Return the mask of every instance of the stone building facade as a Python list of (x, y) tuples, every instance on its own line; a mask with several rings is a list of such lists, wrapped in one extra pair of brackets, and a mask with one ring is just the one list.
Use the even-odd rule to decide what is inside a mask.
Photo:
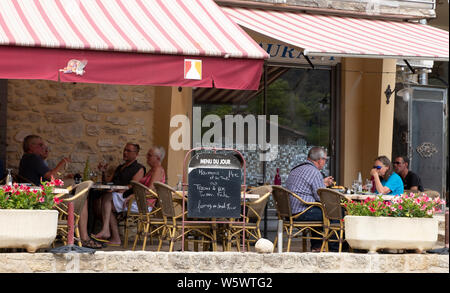
[(153, 144), (153, 120), (155, 88), (150, 86), (119, 86), (115, 85), (63, 83), (39, 80), (8, 80), (7, 85), (6, 156), (7, 168), (18, 169), (20, 159), (23, 153), (22, 146), (23, 138), (30, 134), (40, 135), (48, 143), (50, 151), (48, 162), (50, 167), (54, 167), (63, 157), (69, 157), (72, 161), (65, 173), (83, 172), (86, 160), (89, 159), (91, 169), (95, 170), (99, 161), (108, 162), (111, 168), (121, 163), (123, 147), (127, 141), (137, 143), (142, 147), (138, 159), (144, 165), (146, 161), (145, 156), (148, 149)]

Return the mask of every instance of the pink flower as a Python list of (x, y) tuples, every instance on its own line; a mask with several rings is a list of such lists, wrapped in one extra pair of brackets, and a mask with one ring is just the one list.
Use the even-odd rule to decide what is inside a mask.
[(403, 210), (403, 208), (400, 204), (398, 207), (399, 210)]
[(369, 207), (369, 210), (373, 213), (376, 211), (373, 207)]
[(426, 210), (427, 207), (426, 204), (423, 204), (421, 208), (421, 210)]
[(45, 198), (44, 197), (40, 197), (39, 200), (40, 204), (41, 203), (45, 201)]
[(56, 204), (60, 204), (63, 200), (57, 197), (54, 197), (53, 200)]
[(391, 209), (391, 211), (395, 212), (397, 209), (394, 207), (389, 208)]

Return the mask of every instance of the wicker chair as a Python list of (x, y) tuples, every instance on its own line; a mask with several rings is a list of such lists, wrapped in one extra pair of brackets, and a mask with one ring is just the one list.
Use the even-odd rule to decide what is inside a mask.
[[(124, 248), (128, 247), (126, 244), (128, 241), (128, 228), (131, 223), (137, 223), (137, 230), (132, 250), (135, 250), (138, 239), (143, 235), (143, 240), (142, 249), (144, 252), (146, 245), (148, 236), (152, 237), (153, 235), (158, 234), (159, 242), (158, 251), (160, 250), (162, 242), (161, 237), (161, 232), (163, 232), (165, 225), (158, 202), (158, 195), (152, 190), (146, 186), (136, 181), (131, 181), (130, 184), (132, 185), (134, 194), (134, 200), (129, 201), (125, 225), (124, 242)], [(156, 203), (150, 212), (148, 211), (149, 205), (148, 199), (155, 199)], [(137, 213), (132, 212), (131, 208), (133, 201), (136, 201), (138, 209)]]
[[(306, 251), (306, 239), (314, 239), (323, 240), (323, 233), (321, 230), (323, 226), (323, 221), (296, 221), (294, 220), (313, 207), (318, 207), (322, 209), (322, 205), (317, 202), (307, 202), (291, 191), (283, 187), (276, 185), (272, 185), (272, 195), (274, 199), (277, 211), (278, 218), (283, 221), (283, 229), (286, 233), (288, 238), (287, 249), (285, 250), (289, 253), (291, 244), (293, 238), (301, 237), (303, 241), (303, 251)], [(308, 206), (305, 210), (295, 215), (292, 215), (290, 201), (290, 196), (292, 196)], [(321, 237), (309, 235), (312, 231), (320, 235)], [(275, 246), (278, 240), (276, 237), (273, 245)]]
[(440, 198), (440, 193), (437, 191), (429, 189), (425, 189), (423, 192), (416, 190), (418, 191), (408, 190), (404, 190), (404, 194), (408, 194), (409, 195), (411, 193), (418, 194), (422, 195), (425, 194), (429, 197), (433, 199), (436, 198)]
[[(245, 217), (241, 214), (241, 222), (229, 223), (227, 230), (227, 250), (230, 251), (233, 238), (236, 240), (236, 245), (239, 252), (240, 250), (240, 235), (242, 235), (244, 226), (242, 221), (245, 221), (245, 231), (246, 235), (245, 237), (248, 249), (250, 252), (250, 242), (255, 242), (262, 237), (260, 229), (260, 223), (264, 213), (265, 207), (272, 191), (269, 185), (267, 188), (263, 188), (253, 189), (247, 193), (259, 194), (261, 198), (254, 200), (250, 201), (245, 204), (247, 209)], [(265, 194), (261, 193), (265, 192)]]
[(76, 193), (72, 196), (65, 194), (55, 196), (60, 198), (64, 201), (55, 207), (59, 212), (59, 216), (57, 230), (57, 234), (62, 237), (64, 244), (67, 244), (67, 238), (69, 229), (67, 221), (67, 202), (73, 202), (74, 208), (74, 228), (75, 236), (79, 246), (82, 246), (79, 229), (78, 225), (82, 210), (87, 198), (89, 190), (93, 184), (93, 181), (88, 180), (80, 183), (72, 187), (68, 188), (70, 190), (74, 189)]
[[(187, 211), (182, 212), (182, 208), (179, 204), (183, 198), (171, 187), (163, 183), (155, 182), (154, 185), (158, 195), (165, 226), (164, 237), (168, 232), (169, 244), (169, 252), (173, 251), (173, 247), (175, 242), (182, 239), (182, 219), (186, 220)], [(217, 223), (208, 223), (184, 223), (184, 229), (185, 243), (182, 245), (186, 245), (188, 236), (192, 236), (200, 238), (200, 240), (194, 240), (194, 242), (198, 242), (204, 244), (212, 244), (213, 251), (217, 250)]]
[[(345, 216), (342, 209), (345, 207), (342, 202), (343, 199), (345, 199), (344, 195), (336, 191), (326, 188), (322, 188), (317, 191), (323, 208), (324, 216), (324, 240), (321, 249), (321, 253), (324, 249), (328, 252), (328, 242), (339, 242), (339, 248), (338, 252), (342, 252), (342, 245), (345, 240), (344, 237), (344, 226), (343, 217)], [(336, 236), (337, 240), (329, 239), (334, 235)], [(338, 221), (333, 223), (330, 221)]]
[(429, 197), (433, 199), (438, 198), (440, 198), (440, 193), (438, 191), (427, 189), (425, 189), (422, 193), (427, 195)]

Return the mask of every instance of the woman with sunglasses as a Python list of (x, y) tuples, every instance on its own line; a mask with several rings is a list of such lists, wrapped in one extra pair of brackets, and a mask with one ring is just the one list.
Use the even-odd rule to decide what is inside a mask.
[(370, 172), (371, 175), (373, 176), (374, 186), (377, 193), (387, 195), (399, 195), (403, 194), (404, 190), (403, 182), (400, 176), (394, 172), (394, 170), (390, 160), (385, 156), (381, 156), (376, 159), (374, 165)]

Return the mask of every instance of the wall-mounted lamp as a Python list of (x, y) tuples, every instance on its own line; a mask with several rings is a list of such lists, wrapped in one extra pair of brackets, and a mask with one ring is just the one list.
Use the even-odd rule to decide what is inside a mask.
[(412, 96), (413, 89), (406, 87), (402, 89), (398, 89), (397, 87), (393, 90), (392, 91), (390, 85), (388, 85), (388, 86), (384, 93), (385, 93), (386, 97), (386, 104), (389, 104), (391, 95), (395, 92), (397, 92), (397, 95), (403, 98), (403, 99), (406, 103), (410, 98), (411, 94)]

